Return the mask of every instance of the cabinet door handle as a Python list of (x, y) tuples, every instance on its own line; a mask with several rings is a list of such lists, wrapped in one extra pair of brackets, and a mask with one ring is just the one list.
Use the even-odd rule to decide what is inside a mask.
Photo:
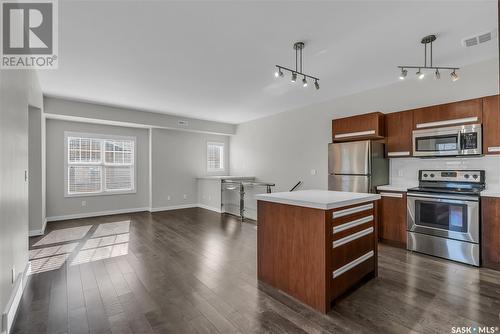
[(335, 134), (334, 137), (335, 139), (339, 138), (343, 138), (359, 136), (369, 135), (373, 135), (377, 132), (374, 130), (367, 130), (369, 131), (365, 131), (353, 132), (349, 133)]
[(424, 128), (438, 126), (443, 126), (447, 125), (460, 124), (479, 121), (477, 116), (475, 117), (468, 117), (464, 118), (454, 119), (439, 121), (423, 123), (420, 123), (416, 124), (416, 128)]
[(405, 156), (409, 156), (410, 154), (410, 152), (408, 151), (401, 151), (399, 152), (389, 152), (386, 154), (390, 157)]
[(392, 193), (380, 192), (382, 193), (378, 193), (383, 197), (388, 197), (399, 198), (403, 198), (403, 194), (399, 193)]
[(488, 147), (488, 152), (500, 152), (500, 146), (495, 146), (497, 147)]

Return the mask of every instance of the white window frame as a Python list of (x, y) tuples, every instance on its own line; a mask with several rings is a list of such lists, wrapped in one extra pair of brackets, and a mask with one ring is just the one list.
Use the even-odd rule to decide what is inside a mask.
[[(131, 194), (136, 193), (137, 173), (137, 137), (133, 136), (127, 136), (111, 135), (90, 133), (74, 132), (64, 131), (64, 197), (77, 197), (100, 196), (124, 194)], [(101, 166), (101, 191), (97, 192), (81, 193), (69, 193), (69, 179), (68, 170), (70, 165), (69, 160), (69, 155), (68, 138), (71, 137), (80, 137), (103, 140), (101, 144), (101, 163), (90, 163), (82, 164), (76, 163), (73, 165), (90, 165)], [(113, 166), (113, 164), (105, 164), (105, 155), (104, 140), (129, 140), (133, 141), (133, 157), (132, 170), (133, 176), (132, 189), (128, 190), (105, 190), (105, 181), (106, 177), (105, 166)]]
[[(207, 173), (214, 173), (223, 172), (226, 170), (225, 165), (225, 143), (223, 142), (208, 141), (206, 147), (206, 157)], [(215, 145), (220, 146), (222, 147), (221, 168), (210, 168), (209, 163), (208, 151), (210, 145)]]

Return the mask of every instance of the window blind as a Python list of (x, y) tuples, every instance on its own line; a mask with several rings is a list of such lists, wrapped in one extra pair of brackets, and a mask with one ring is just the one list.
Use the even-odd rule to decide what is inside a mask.
[(213, 143), (209, 142), (208, 144), (207, 142), (207, 167), (208, 171), (219, 171), (224, 170), (224, 144), (222, 143)]
[(68, 136), (66, 157), (67, 167), (67, 195), (73, 195), (96, 194), (132, 191), (135, 187), (135, 174), (134, 170), (135, 158), (134, 156), (135, 140), (129, 139), (123, 139), (87, 137), (88, 136)]

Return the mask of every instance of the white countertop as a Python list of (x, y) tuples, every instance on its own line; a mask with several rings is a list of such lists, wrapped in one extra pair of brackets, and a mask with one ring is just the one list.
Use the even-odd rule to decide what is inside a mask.
[(226, 176), (228, 175), (222, 176), (213, 176), (209, 175), (207, 176), (201, 176), (196, 178), (199, 179), (218, 180), (235, 180), (250, 179), (252, 180), (256, 178), (253, 176)]
[(481, 192), (481, 196), (486, 197), (500, 197), (500, 189), (486, 189)]
[(377, 190), (382, 191), (389, 191), (406, 192), (409, 188), (416, 187), (416, 185), (410, 186), (412, 185), (380, 185), (382, 186), (377, 186)]
[(314, 208), (325, 210), (361, 203), (377, 200), (381, 198), (378, 194), (361, 193), (334, 191), (320, 190), (300, 190), (302, 191), (282, 192), (267, 194), (259, 194), (254, 197), (259, 200), (305, 207)]

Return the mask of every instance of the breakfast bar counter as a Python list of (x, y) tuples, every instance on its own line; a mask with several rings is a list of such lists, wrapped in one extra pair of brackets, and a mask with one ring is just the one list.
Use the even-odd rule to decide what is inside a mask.
[(376, 277), (377, 273), (377, 251), (376, 202), (381, 195), (319, 190), (305, 190), (301, 191), (257, 195), (258, 232), (257, 237), (258, 267), (258, 279), (284, 292), (319, 311), (325, 314), (329, 311), (334, 300), (366, 279)]

